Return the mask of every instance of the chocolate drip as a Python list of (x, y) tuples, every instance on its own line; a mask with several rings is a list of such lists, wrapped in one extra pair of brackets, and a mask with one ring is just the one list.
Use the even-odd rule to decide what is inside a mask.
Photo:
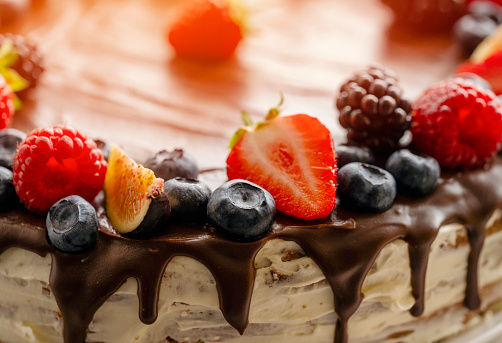
[(49, 253), (52, 257), (50, 284), (64, 319), (65, 343), (85, 343), (86, 330), (95, 313), (112, 294), (130, 277), (138, 280), (139, 318), (146, 324), (153, 323), (157, 317), (157, 305), (160, 285), (166, 266), (174, 256), (186, 256), (194, 258), (206, 266), (215, 278), (218, 291), (221, 311), (229, 324), (242, 334), (246, 329), (255, 275), (254, 258), (266, 242), (272, 239), (283, 239), (297, 242), (322, 270), (334, 293), (334, 309), (338, 316), (335, 331), (335, 343), (347, 342), (347, 327), (349, 319), (358, 308), (363, 298), (361, 291), (364, 280), (378, 255), (385, 246), (396, 239), (404, 239), (409, 246), (412, 292), (416, 302), (410, 312), (417, 317), (424, 310), (425, 277), (430, 247), (442, 225), (457, 222), (466, 225), (471, 249), (468, 260), (465, 303), (469, 309), (477, 309), (480, 304), (477, 280), (479, 257), (484, 239), (485, 224), (496, 208), (502, 206), (502, 190), (492, 186), (502, 183), (502, 161), (498, 161), (488, 169), (443, 177), (436, 191), (430, 196), (415, 200), (399, 197), (391, 209), (381, 214), (356, 213), (337, 206), (331, 218), (310, 222), (302, 221), (279, 214), (271, 232), (265, 237), (255, 242), (234, 242), (219, 236), (208, 226), (194, 226), (166, 225), (164, 235), (148, 240), (138, 240), (122, 237), (111, 230), (103, 216), (100, 220), (101, 230), (96, 246), (90, 251), (82, 254), (68, 254), (57, 251), (46, 240), (45, 220), (20, 209), (0, 215), (0, 253), (11, 247), (20, 247), (44, 256)]

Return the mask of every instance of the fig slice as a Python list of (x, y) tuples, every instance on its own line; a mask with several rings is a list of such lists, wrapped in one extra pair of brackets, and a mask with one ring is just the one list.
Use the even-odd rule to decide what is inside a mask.
[(108, 168), (105, 179), (104, 188), (106, 213), (112, 224), (117, 231), (123, 234), (132, 233), (141, 233), (152, 230), (164, 215), (168, 215), (170, 209), (168, 199), (163, 190), (163, 179), (156, 177), (153, 171), (138, 164), (124, 153), (125, 152), (116, 145), (112, 145), (109, 156), (108, 163)]

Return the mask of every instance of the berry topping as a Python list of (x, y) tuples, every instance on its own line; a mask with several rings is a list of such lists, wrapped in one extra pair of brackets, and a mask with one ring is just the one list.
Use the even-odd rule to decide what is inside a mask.
[(493, 91), (493, 90), (490, 83), (483, 78), (476, 74), (472, 73), (464, 72), (466, 73), (459, 73), (452, 76), (451, 79), (460, 78), (466, 79), (469, 80), (478, 86), (487, 90)]
[(117, 231), (124, 234), (129, 233), (147, 235), (152, 233), (162, 218), (169, 215), (170, 210), (168, 198), (163, 189), (164, 180), (156, 177), (152, 171), (137, 164), (118, 147), (113, 145), (110, 152), (109, 159), (109, 165), (104, 185), (106, 213), (112, 224)]
[(61, 126), (36, 129), (29, 134), (23, 142), (19, 145), (15, 155), (13, 164), (14, 182), (18, 196), (30, 211), (41, 213), (47, 212), (55, 202), (64, 197), (71, 195), (78, 195), (91, 203), (102, 188), (107, 168), (100, 151), (96, 146), (95, 142), (73, 128)]
[(464, 57), (469, 57), (479, 44), (486, 38), (494, 32), (497, 27), (497, 23), (487, 16), (481, 15), (468, 14), (459, 19), (455, 24), (453, 28), (454, 38), (461, 52)]
[(171, 209), (171, 218), (175, 220), (184, 221), (193, 221), (191, 222), (206, 220), (207, 206), (211, 193), (211, 189), (204, 183), (195, 179), (189, 179), (177, 177), (164, 182), (164, 191), (167, 195)]
[(405, 0), (380, 0), (385, 4), (391, 8), (395, 13), (394, 19), (399, 25), (424, 32), (433, 32), (448, 31), (459, 17), (465, 13), (465, 2), (456, 0)]
[(105, 160), (108, 161), (108, 159), (110, 152), (111, 148), (111, 144), (107, 141), (100, 139), (94, 139), (96, 145), (101, 151)]
[(13, 182), (13, 176), (12, 171), (4, 167), (0, 166), (0, 211), (3, 211), (11, 209), (16, 206), (19, 202), (19, 200), (14, 187)]
[(457, 71), (459, 73), (463, 73), (467, 72), (476, 74), (485, 79), (491, 84), (493, 91), (497, 94), (502, 94), (502, 25), (499, 25), (498, 29), (481, 43), (475, 50), (469, 60), (460, 65)]
[(169, 42), (180, 57), (209, 62), (223, 60), (229, 58), (234, 52), (242, 38), (242, 10), (235, 1), (231, 2), (227, 0), (193, 0), (184, 9), (169, 30), (168, 35)]
[(199, 171), (195, 158), (190, 154), (182, 149), (175, 149), (171, 151), (165, 150), (163, 149), (150, 156), (143, 164), (145, 168), (151, 169), (157, 177), (167, 180), (177, 177), (192, 179), (197, 179)]
[(436, 160), (429, 156), (415, 154), (406, 149), (402, 149), (391, 154), (386, 163), (385, 168), (394, 176), (397, 186), (397, 191), (401, 194), (413, 197), (418, 197), (423, 196), (433, 191), (437, 184), (440, 174), (440, 166)]
[[(29, 92), (37, 86), (40, 76), (44, 70), (42, 54), (39, 52), (37, 44), (28, 38), (20, 35), (7, 34), (3, 35), (0, 34), (0, 45), (3, 52), (0, 56), (0, 62), (1, 72), (8, 81), (16, 95), (23, 99), (27, 96)], [(15, 76), (19, 76), (24, 80), (16, 81), (16, 87), (8, 80)], [(17, 73), (19, 75), (14, 75), (13, 71)], [(8, 78), (5, 73), (9, 74)]]
[(11, 88), (7, 83), (2, 75), (0, 75), (0, 129), (4, 129), (10, 126), (11, 121), (13, 116), (15, 112), (14, 103), (14, 94)]
[(19, 144), (26, 138), (26, 134), (16, 129), (9, 128), (0, 130), (0, 165), (11, 170), (15, 153)]
[(396, 150), (403, 135), (409, 128), (410, 120), (409, 113), (411, 109), (409, 101), (403, 97), (403, 93), (394, 74), (386, 68), (379, 66), (372, 66), (367, 69), (356, 74), (341, 86), (340, 93), (335, 104), (340, 113), (339, 121), (342, 126), (348, 130), (347, 136), (348, 140), (367, 146), (372, 149), (381, 151)]
[(493, 1), (475, 0), (469, 4), (467, 9), (468, 13), (476, 15), (483, 16), (487, 17), (494, 21), (497, 25), (502, 24), (502, 1), (498, 0), (499, 4)]
[(75, 253), (84, 251), (90, 248), (95, 244), (98, 234), (98, 222), (96, 212), (93, 206), (83, 198), (73, 195), (62, 199), (53, 205), (48, 212), (46, 219), (46, 224), (49, 240), (54, 247), (65, 252)]
[(258, 238), (269, 231), (275, 219), (276, 209), (274, 200), (271, 194), (264, 189), (253, 183), (245, 180), (236, 179), (228, 182), (216, 189), (213, 193), (209, 201), (207, 208), (207, 215), (209, 222), (218, 233), (231, 239), (248, 241)]
[(441, 82), (427, 89), (424, 94), (417, 99), (413, 105), (412, 120), (412, 126), (413, 142), (416, 148), (423, 153), (431, 156), (437, 160), (442, 168), (467, 168), (480, 167), (489, 161), (497, 151), (502, 138), (502, 106), (492, 92), (485, 90), (466, 80), (460, 78)]
[(250, 116), (243, 112), (243, 120), (246, 126), (238, 130), (231, 142), (231, 151), (227, 158), (227, 175), (229, 179), (246, 179), (261, 186), (271, 193), (275, 200), (278, 210), (292, 216), (309, 220), (328, 216), (334, 208), (336, 195), (336, 165), (333, 140), (329, 131), (319, 120), (305, 114), (280, 117), (278, 108), (271, 110), (264, 121), (253, 126)]
[(338, 174), (338, 190), (342, 205), (357, 210), (373, 212), (382, 212), (390, 208), (394, 201), (397, 192), (396, 183), (393, 176), (387, 171), (373, 165), (365, 164), (357, 162), (352, 162), (339, 169)]
[(375, 158), (373, 152), (369, 148), (360, 146), (342, 145), (338, 145), (335, 150), (336, 150), (336, 158), (338, 169), (349, 163), (354, 162), (358, 162), (370, 164), (375, 164)]

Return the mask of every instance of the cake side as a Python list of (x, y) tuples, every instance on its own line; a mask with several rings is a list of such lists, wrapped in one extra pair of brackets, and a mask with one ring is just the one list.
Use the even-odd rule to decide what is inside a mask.
[[(313, 260), (294, 242), (276, 239), (267, 242), (255, 259), (256, 277), (250, 309), (249, 324), (243, 336), (228, 324), (219, 309), (218, 294), (214, 278), (207, 268), (192, 258), (176, 256), (168, 265), (163, 276), (159, 297), (159, 316), (155, 323), (148, 325), (141, 323), (138, 316), (137, 282), (129, 278), (103, 305), (96, 313), (89, 327), (87, 342), (161, 342), (168, 337), (179, 342), (258, 342), (263, 340), (285, 342), (332, 342), (337, 317), (333, 310), (333, 294), (322, 272)], [(465, 280), (469, 250), (465, 228), (459, 225), (449, 225), (442, 227), (431, 249), (427, 275), (424, 316), (416, 318), (408, 314), (414, 303), (411, 293), (409, 262), (406, 243), (399, 239), (390, 243), (383, 248), (373, 265), (363, 285), (364, 301), (349, 322), (350, 342), (434, 342), (466, 329), (472, 321), (479, 320), (481, 315), (500, 302), (502, 278), (502, 271), (497, 267), (502, 255), (498, 247), (502, 241), (502, 228), (497, 221), (495, 226), (490, 226), (482, 255), (479, 282), (483, 303), (479, 311), (470, 311), (462, 305), (465, 292)], [(62, 317), (49, 284), (51, 261), (49, 256), (44, 258), (23, 249), (13, 248), (2, 254), (0, 260), (1, 280), (3, 292), (1, 296), (4, 329), (0, 338), (3, 342), (62, 342)]]

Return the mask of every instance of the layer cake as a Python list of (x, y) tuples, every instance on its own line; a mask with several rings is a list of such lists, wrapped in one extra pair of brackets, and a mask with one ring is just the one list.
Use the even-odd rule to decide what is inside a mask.
[[(429, 196), (414, 200), (399, 196), (391, 209), (379, 215), (351, 212), (338, 206), (328, 219), (304, 222), (279, 214), (271, 232), (260, 240), (245, 243), (226, 240), (207, 226), (170, 225), (165, 234), (144, 241), (117, 235), (104, 214), (101, 197), (96, 199), (101, 231), (95, 249), (82, 254), (66, 254), (54, 249), (46, 239), (45, 219), (20, 208), (1, 214), (0, 247), (0, 342), (15, 342), (334, 342), (435, 342), (458, 333), (479, 322), (486, 313), (500, 307), (502, 275), (500, 207), (502, 192), (496, 187), (502, 180), (501, 163), (498, 157), (486, 169), (442, 175), (437, 189)], [(278, 92), (284, 91), (288, 112), (304, 112), (316, 116), (332, 130), (336, 142), (343, 143), (345, 138), (336, 121), (333, 101), (337, 86), (355, 70), (377, 61), (395, 70), (411, 99), (432, 83), (451, 74), (458, 62), (448, 36), (421, 37), (391, 28), (391, 13), (377, 1), (333, 2), (320, 0), (264, 2), (252, 5), (252, 22), (257, 30), (242, 43), (233, 59), (210, 66), (175, 58), (166, 42), (165, 30), (178, 3), (158, 1), (67, 1), (47, 0), (2, 30), (36, 36), (46, 52), (46, 71), (36, 92), (14, 119), (13, 126), (25, 131), (57, 123), (69, 124), (119, 144), (139, 162), (160, 148), (181, 146), (195, 154), (204, 172), (200, 176), (214, 188), (226, 180), (222, 168), (229, 139), (238, 124), (238, 110), (245, 109), (257, 116), (276, 101)]]

